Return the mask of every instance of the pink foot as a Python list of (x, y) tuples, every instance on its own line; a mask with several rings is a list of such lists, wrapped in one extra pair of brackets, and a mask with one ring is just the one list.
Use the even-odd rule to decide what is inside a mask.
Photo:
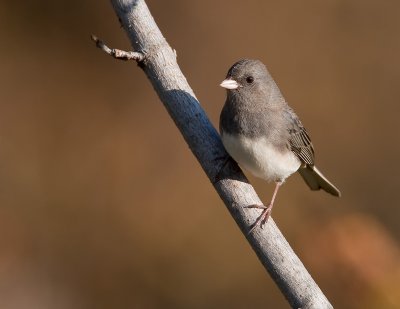
[(263, 209), (262, 213), (260, 215), (252, 226), (249, 232), (250, 235), (259, 224), (262, 229), (267, 222), (270, 216), (272, 209), (272, 204), (267, 205), (269, 206), (261, 205), (253, 205), (245, 206), (245, 208), (252, 208)]

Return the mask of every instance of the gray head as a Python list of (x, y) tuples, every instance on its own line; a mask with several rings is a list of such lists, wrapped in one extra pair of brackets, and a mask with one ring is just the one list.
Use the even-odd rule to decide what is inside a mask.
[(272, 79), (265, 66), (261, 61), (257, 60), (246, 59), (242, 59), (234, 64), (229, 70), (227, 74), (226, 79), (221, 83), (221, 87), (227, 88), (229, 94), (243, 95), (245, 92), (249, 92), (256, 93), (265, 92), (267, 86), (268, 88), (268, 82)]
[(281, 104), (284, 100), (277, 86), (268, 71), (265, 65), (260, 60), (242, 59), (234, 64), (229, 70), (225, 80), (219, 85), (222, 87), (227, 89), (228, 97), (228, 101), (235, 101), (241, 104), (251, 105), (255, 103), (272, 106), (277, 104)]

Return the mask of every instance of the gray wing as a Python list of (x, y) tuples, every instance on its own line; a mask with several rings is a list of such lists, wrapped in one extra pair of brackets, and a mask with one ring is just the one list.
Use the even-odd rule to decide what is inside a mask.
[(310, 138), (306, 130), (303, 126), (299, 119), (292, 109), (288, 108), (286, 115), (289, 124), (288, 128), (290, 137), (289, 138), (289, 147), (292, 152), (297, 155), (298, 158), (304, 163), (308, 165), (314, 165), (314, 151), (312, 143)]

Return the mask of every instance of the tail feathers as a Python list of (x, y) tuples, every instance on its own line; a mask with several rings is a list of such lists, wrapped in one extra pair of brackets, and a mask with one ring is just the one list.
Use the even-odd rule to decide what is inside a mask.
[(327, 192), (335, 196), (340, 197), (341, 195), (340, 191), (314, 166), (310, 166), (308, 165), (304, 168), (300, 168), (299, 171), (300, 174), (311, 190), (318, 190), (322, 189)]

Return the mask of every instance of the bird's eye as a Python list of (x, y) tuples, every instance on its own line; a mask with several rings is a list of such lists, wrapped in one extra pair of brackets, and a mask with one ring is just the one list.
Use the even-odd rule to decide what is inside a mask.
[(248, 76), (246, 79), (246, 82), (250, 84), (253, 83), (254, 79), (252, 76)]

